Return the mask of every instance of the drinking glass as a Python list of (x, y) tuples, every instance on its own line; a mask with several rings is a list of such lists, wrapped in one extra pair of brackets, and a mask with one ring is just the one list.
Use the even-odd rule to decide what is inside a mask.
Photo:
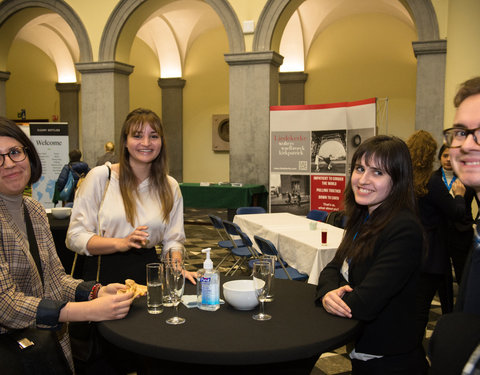
[(184, 290), (185, 279), (185, 275), (183, 259), (183, 252), (179, 252), (174, 254), (163, 262), (166, 266), (165, 272), (166, 276), (166, 288), (174, 307), (174, 316), (165, 321), (169, 324), (176, 325), (185, 323), (185, 319), (178, 316), (178, 306), (181, 302)]
[(258, 299), (260, 303), (260, 313), (253, 315), (253, 319), (262, 321), (271, 319), (271, 315), (265, 314), (264, 309), (264, 302), (265, 302), (270, 288), (272, 277), (271, 266), (271, 262), (258, 261), (253, 266), (253, 278), (254, 286)]
[(327, 246), (327, 240), (328, 230), (326, 228), (322, 228), (321, 231), (321, 246)]
[[(166, 265), (165, 262), (171, 259), (172, 255), (176, 255), (174, 254), (179, 253), (183, 260), (184, 259), (184, 255), (185, 249), (182, 247), (174, 247), (162, 253), (161, 261), (164, 265), (164, 270), (166, 269)], [(163, 306), (166, 307), (170, 307), (174, 306), (170, 295), (168, 292), (164, 292), (163, 297)], [(164, 287), (166, 287), (166, 282), (165, 278), (166, 276), (166, 272), (164, 272)]]
[(270, 263), (272, 276), (271, 277), (269, 290), (267, 295), (265, 299), (265, 302), (272, 302), (274, 299), (274, 290), (275, 268), (276, 256), (274, 255), (267, 255), (265, 254), (260, 257), (260, 261), (264, 261)]
[(146, 265), (147, 294), (147, 309), (150, 314), (159, 314), (163, 312), (163, 265), (160, 263), (150, 263)]

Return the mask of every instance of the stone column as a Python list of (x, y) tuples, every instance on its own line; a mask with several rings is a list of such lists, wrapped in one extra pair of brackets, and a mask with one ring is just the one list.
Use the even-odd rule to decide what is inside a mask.
[(60, 96), (60, 117), (59, 121), (68, 122), (69, 150), (80, 148), (79, 141), (79, 95), (80, 85), (76, 83), (56, 83), (56, 88)]
[(129, 76), (133, 71), (133, 66), (119, 62), (113, 61), (109, 62), (77, 63), (76, 67), (82, 75), (81, 88), (82, 99), (81, 112), (82, 117), (80, 146), (82, 150), (84, 160), (90, 165), (95, 165), (97, 157), (104, 153), (104, 145), (108, 140), (118, 144), (121, 129), (126, 116), (129, 112)]
[(269, 135), (269, 107), (278, 103), (278, 81), (279, 77), (278, 68), (283, 61), (283, 57), (274, 51), (252, 52), (233, 54), (226, 54), (225, 58), (230, 67), (229, 71), (230, 131), (230, 182), (237, 182), (263, 184), (268, 188), (269, 176), (269, 146), (270, 142)]
[(307, 82), (308, 74), (301, 72), (282, 72), (279, 74), (280, 92), (280, 105), (301, 105), (305, 104), (304, 95), (305, 82)]
[(417, 130), (423, 129), (431, 133), (439, 145), (443, 143), (442, 133), (443, 127), (444, 105), (445, 76), (446, 56), (447, 44), (446, 40), (434, 40), (432, 41), (425, 41), (413, 42), (413, 48), (417, 61), (416, 111), (415, 128)]
[(0, 116), (6, 116), (6, 92), (5, 88), (6, 82), (9, 78), (10, 76), (10, 72), (2, 71), (0, 71)]
[(183, 91), (186, 81), (180, 78), (159, 78), (158, 84), (162, 90), (162, 122), (163, 122), (168, 153), (170, 174), (173, 177), (179, 182), (183, 182)]

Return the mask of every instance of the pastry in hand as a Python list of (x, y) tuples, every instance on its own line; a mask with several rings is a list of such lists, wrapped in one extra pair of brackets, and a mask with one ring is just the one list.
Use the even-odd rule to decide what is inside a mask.
[(133, 298), (146, 295), (147, 293), (147, 286), (139, 284), (137, 284), (134, 280), (130, 279), (126, 279), (125, 281), (126, 289), (121, 289), (117, 291), (118, 295), (120, 293), (124, 293), (133, 292), (134, 294)]

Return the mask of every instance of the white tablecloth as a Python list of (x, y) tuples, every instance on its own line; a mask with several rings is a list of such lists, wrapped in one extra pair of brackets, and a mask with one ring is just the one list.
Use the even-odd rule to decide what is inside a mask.
[[(332, 226), (318, 221), (316, 230), (310, 230), (310, 224), (312, 220), (299, 216), (288, 213), (273, 213), (271, 214), (261, 214), (235, 215), (234, 222), (247, 234), (254, 244), (255, 247), (254, 235), (262, 237), (271, 241), (275, 246), (284, 260), (291, 266), (301, 272), (309, 275), (308, 283), (316, 285), (321, 271), (333, 257), (343, 237), (343, 229)], [(328, 229), (327, 242), (326, 246), (321, 246), (321, 229)]]

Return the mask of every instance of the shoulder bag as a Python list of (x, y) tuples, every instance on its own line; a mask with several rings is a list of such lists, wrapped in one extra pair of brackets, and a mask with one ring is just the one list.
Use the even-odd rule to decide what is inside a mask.
[[(72, 350), (72, 353), (77, 365), (85, 366), (86, 365), (92, 363), (102, 357), (102, 350), (95, 323), (89, 322), (71, 322), (69, 325), (69, 332)], [(111, 169), (107, 164), (108, 170), (108, 178), (106, 182), (98, 212), (99, 212), (104, 200), (110, 179), (111, 175)], [(100, 275), (101, 255), (97, 256), (97, 268), (96, 281), (98, 282)], [(75, 255), (70, 275), (73, 276), (79, 254), (75, 252)], [(97, 218), (97, 233), (100, 233), (100, 229), (99, 218)]]

